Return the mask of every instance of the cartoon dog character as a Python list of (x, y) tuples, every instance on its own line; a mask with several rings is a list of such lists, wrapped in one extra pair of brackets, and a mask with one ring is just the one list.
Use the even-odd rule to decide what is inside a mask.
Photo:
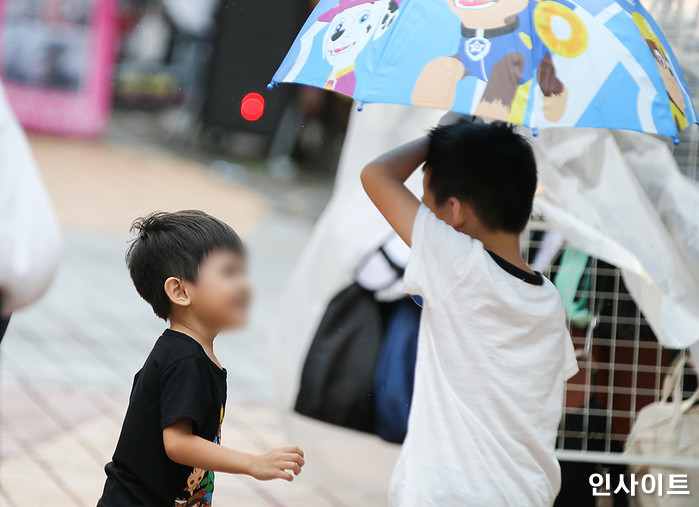
[(677, 77), (667, 52), (663, 46), (654, 30), (645, 18), (637, 12), (633, 14), (633, 18), (653, 55), (667, 92), (674, 121), (679, 131), (689, 126), (689, 121), (686, 114), (686, 105), (680, 82)]
[[(544, 97), (544, 117), (553, 122), (559, 121), (567, 106), (568, 90), (558, 77), (552, 59), (551, 50), (540, 34), (554, 35), (547, 24), (555, 11), (562, 14), (570, 14), (573, 10), (556, 2), (531, 2), (527, 0), (445, 0), (452, 11), (461, 21), (461, 43), (456, 55), (437, 58), (425, 66), (413, 90), (412, 102), (416, 105), (449, 109), (454, 105), (458, 83), (467, 76), (476, 77), (487, 84), (474, 114), (507, 121), (519, 86), (529, 82), (536, 72), (537, 81)], [(569, 22), (573, 29), (572, 42), (580, 46), (586, 42), (587, 33), (580, 34), (581, 21), (575, 15)], [(582, 52), (577, 48), (572, 51), (569, 57), (576, 56)], [(535, 10), (543, 7), (544, 11), (536, 15)], [(536, 25), (537, 30), (527, 30)]]
[(332, 65), (332, 71), (324, 88), (352, 96), (356, 87), (356, 77), (354, 71), (355, 62), (358, 56), (367, 46), (369, 42), (380, 37), (393, 22), (398, 13), (398, 9), (400, 0), (340, 0), (338, 5), (324, 13), (318, 18), (318, 22), (329, 24), (323, 39), (323, 57)]

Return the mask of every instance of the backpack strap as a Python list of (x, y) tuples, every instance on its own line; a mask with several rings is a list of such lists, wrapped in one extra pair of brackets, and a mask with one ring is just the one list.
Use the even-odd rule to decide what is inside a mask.
[(390, 256), (384, 247), (387, 242), (392, 238), (395, 233), (393, 233), (383, 241), (380, 247), (373, 249), (362, 258), (354, 269), (354, 281), (358, 280), (359, 275), (371, 260), (380, 255), (384, 260), (388, 268), (386, 271), (387, 276), (390, 276), (391, 270), (394, 275), (392, 280), (385, 285), (372, 290), (376, 292), (390, 287), (403, 277), (405, 269), (394, 261)]
[(394, 261), (390, 257), (384, 248), (384, 246), (379, 247), (379, 251), (385, 259), (389, 265), (394, 271), (398, 278), (402, 278), (404, 274), (405, 270), (404, 268), (400, 266)]

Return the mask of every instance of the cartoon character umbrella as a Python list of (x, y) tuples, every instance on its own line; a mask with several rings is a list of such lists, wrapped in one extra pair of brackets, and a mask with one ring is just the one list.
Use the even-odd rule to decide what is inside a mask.
[(572, 126), (623, 129), (662, 134), (676, 138), (678, 132), (697, 121), (697, 114), (676, 58), (659, 27), (638, 0), (320, 0), (271, 82), (299, 83), (333, 90), (364, 102), (410, 104), (484, 116), (532, 127)]

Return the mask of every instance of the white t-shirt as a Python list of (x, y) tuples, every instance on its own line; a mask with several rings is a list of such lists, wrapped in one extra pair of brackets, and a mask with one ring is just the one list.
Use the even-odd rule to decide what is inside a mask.
[(562, 414), (565, 381), (578, 371), (571, 339), (567, 330), (562, 302), (554, 285), (541, 275), (532, 275), (487, 252), (480, 242), (453, 229), (421, 205), (413, 227), (411, 255), (403, 281), (406, 292), (423, 296), (424, 306), (420, 328), (414, 392), (407, 435), (391, 481), (389, 501), (392, 506), (495, 506), (540, 507), (552, 504), (560, 488), (560, 468), (554, 453), (558, 425)]

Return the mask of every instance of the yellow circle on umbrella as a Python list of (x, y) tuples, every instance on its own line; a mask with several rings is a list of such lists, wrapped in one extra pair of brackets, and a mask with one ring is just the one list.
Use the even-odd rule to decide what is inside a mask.
[[(588, 31), (580, 17), (571, 9), (557, 2), (551, 1), (543, 1), (534, 9), (534, 25), (539, 36), (549, 49), (558, 55), (568, 58), (575, 58), (584, 53), (588, 43)], [(557, 34), (556, 24), (568, 29), (570, 33), (565, 35)]]

